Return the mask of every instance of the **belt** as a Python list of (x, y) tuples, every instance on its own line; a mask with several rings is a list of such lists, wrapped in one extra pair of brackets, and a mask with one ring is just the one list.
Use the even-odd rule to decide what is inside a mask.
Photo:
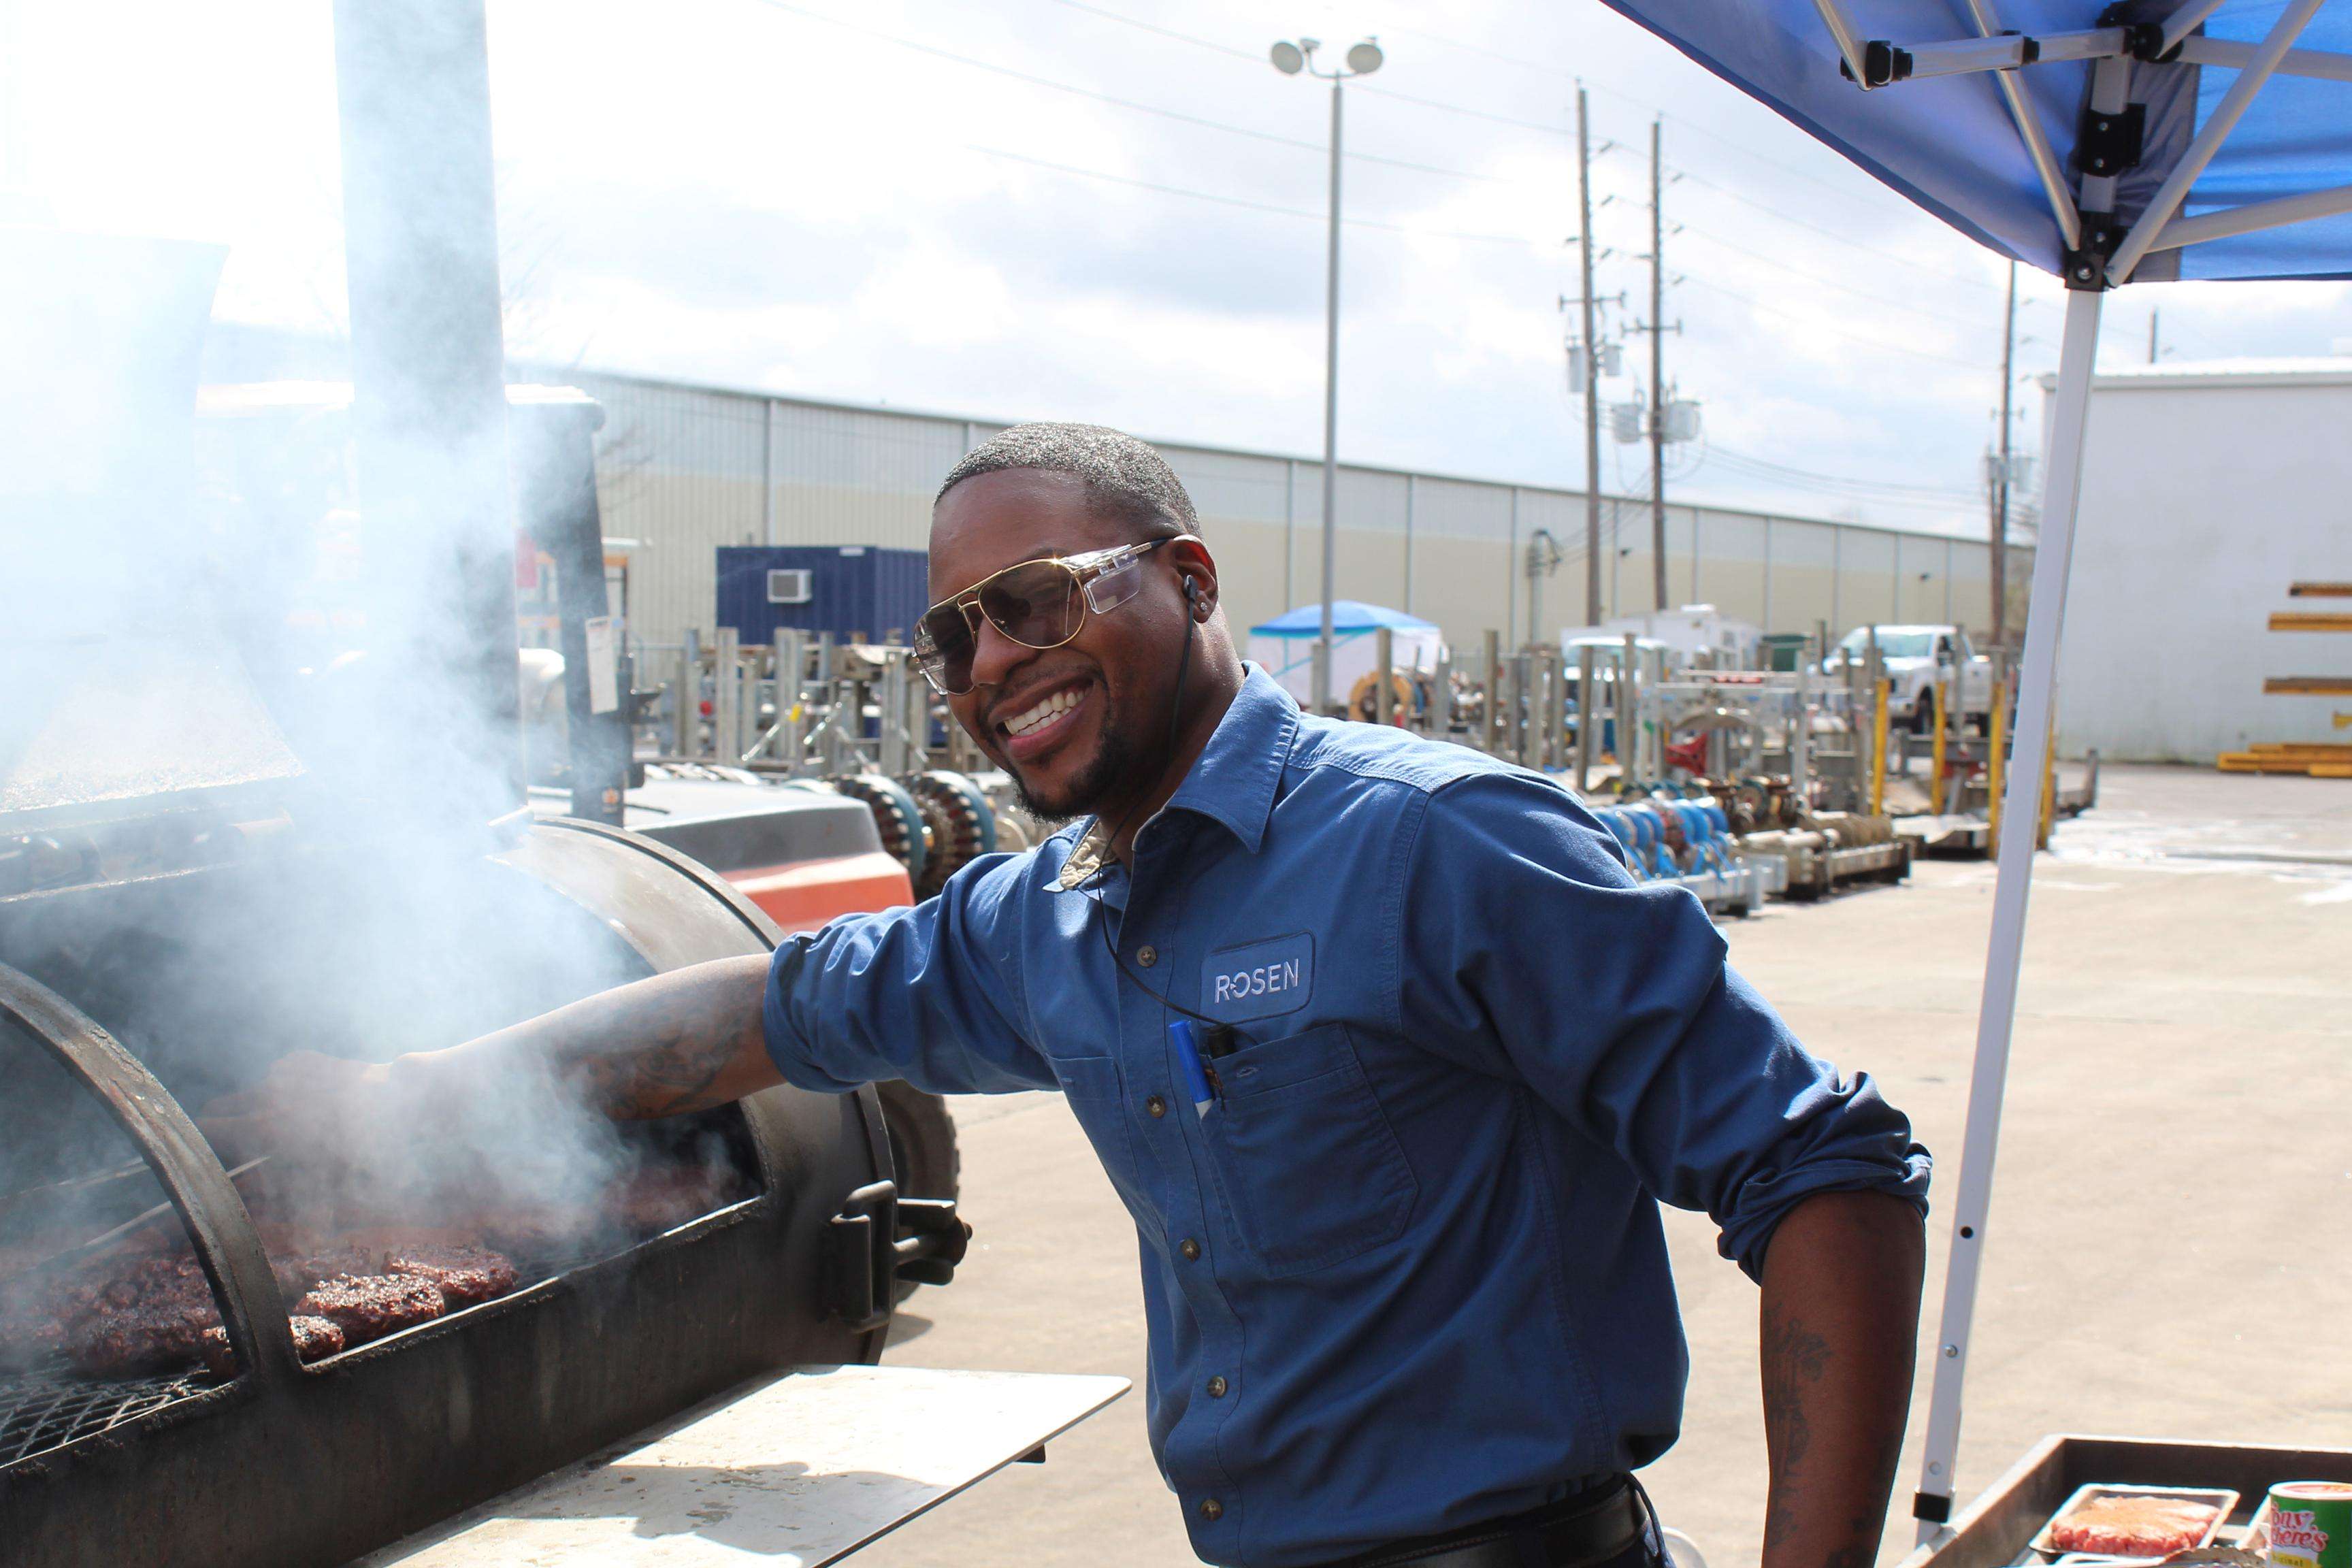
[(1593, 1568), (1643, 1542), (1652, 1532), (1653, 1514), (1637, 1483), (1626, 1476), (1586, 1494), (1516, 1517), (1415, 1542), (1400, 1542), (1349, 1559), (1338, 1568)]

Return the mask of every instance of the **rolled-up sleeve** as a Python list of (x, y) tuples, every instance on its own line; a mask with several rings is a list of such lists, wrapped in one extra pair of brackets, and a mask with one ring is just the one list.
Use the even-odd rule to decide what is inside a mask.
[(1727, 947), (1696, 898), (1684, 889), (1637, 884), (1607, 832), (1562, 789), (1533, 775), (1495, 773), (1465, 777), (1431, 794), (1407, 853), (1399, 1003), (1407, 1035), (1475, 1069), (1521, 1080), (1587, 1138), (1614, 1151), (1659, 1199), (1708, 1214), (1721, 1229), (1720, 1250), (1756, 1279), (1777, 1223), (1802, 1199), (1820, 1192), (1866, 1189), (1903, 1195), (1925, 1210), (1931, 1158), (1865, 1073), (1846, 1074), (1806, 1051), (1763, 998), (1726, 963)]
[(836, 1094), (878, 1079), (901, 1079), (929, 1093), (998, 1092), (1056, 1087), (1052, 1068), (1012, 1025), (1021, 1011), (1013, 992), (1020, 983), (1017, 881), (1024, 859), (1010, 856), (973, 863), (950, 879), (940, 896), (912, 907), (837, 920), (814, 934), (786, 940), (774, 955), (762, 1004), (768, 1053), (786, 1080), (804, 1089)]

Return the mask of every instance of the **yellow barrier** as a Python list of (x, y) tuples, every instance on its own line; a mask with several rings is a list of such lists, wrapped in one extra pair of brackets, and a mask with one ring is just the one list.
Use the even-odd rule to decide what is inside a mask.
[(1947, 745), (1947, 720), (1944, 682), (1940, 679), (1930, 685), (1933, 733), (1931, 769), (1930, 812), (1939, 814), (1943, 811), (1946, 795)]
[(1997, 681), (1993, 688), (1989, 735), (1988, 786), (1989, 790), (1989, 823), (1991, 840), (1998, 855), (2006, 767), (2005, 748), (2008, 693), (2006, 681)]
[(2055, 733), (2053, 721), (2050, 731), (2042, 772), (2037, 843), (2038, 849), (2047, 850), (2054, 821), (2054, 768)]
[(1883, 815), (1886, 775), (1889, 709), (1891, 682), (1882, 679), (1877, 684), (1876, 694), (1873, 768), (1869, 798), (1869, 811), (1872, 816)]

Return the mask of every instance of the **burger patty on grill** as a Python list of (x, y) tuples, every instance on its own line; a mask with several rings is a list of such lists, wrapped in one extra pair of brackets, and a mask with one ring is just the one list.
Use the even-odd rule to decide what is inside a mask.
[[(23, 1364), (61, 1350), (83, 1375), (108, 1378), (136, 1376), (203, 1361), (226, 1376), (234, 1362), (208, 1280), (191, 1253), (115, 1260), (104, 1272), (88, 1268), (11, 1295), (0, 1313), (0, 1360)], [(422, 1241), (397, 1246), (387, 1268), (384, 1247), (345, 1241), (271, 1258), (281, 1289), (296, 1295), (294, 1338), (300, 1359), (312, 1361), (512, 1290), (518, 1278), (513, 1263), (501, 1253), (460, 1242)]]
[(370, 1277), (383, 1272), (383, 1253), (376, 1248), (347, 1241), (271, 1254), (272, 1268), (283, 1295), (296, 1298), (321, 1282), (341, 1277)]
[[(290, 1321), (291, 1334), (299, 1360), (306, 1363), (341, 1352), (347, 1343), (342, 1330), (331, 1320), (311, 1316), (295, 1316)], [(199, 1346), (205, 1367), (217, 1378), (225, 1380), (234, 1375), (237, 1367), (225, 1327), (215, 1326), (205, 1331)]]
[(455, 1309), (488, 1300), (511, 1290), (517, 1282), (517, 1272), (509, 1258), (486, 1247), (458, 1245), (423, 1245), (394, 1247), (385, 1260), (384, 1273), (394, 1276), (413, 1277), (431, 1281), (439, 1288), (449, 1308)]
[(64, 1336), (67, 1353), (79, 1372), (94, 1377), (121, 1378), (163, 1370), (199, 1359), (205, 1331), (218, 1327), (219, 1317), (207, 1289), (202, 1296), (168, 1292), (126, 1305), (104, 1305), (68, 1327)]
[(294, 1305), (294, 1314), (328, 1318), (341, 1329), (349, 1346), (356, 1346), (444, 1315), (447, 1304), (439, 1285), (429, 1279), (404, 1276), (375, 1275), (360, 1277), (341, 1276), (320, 1282)]

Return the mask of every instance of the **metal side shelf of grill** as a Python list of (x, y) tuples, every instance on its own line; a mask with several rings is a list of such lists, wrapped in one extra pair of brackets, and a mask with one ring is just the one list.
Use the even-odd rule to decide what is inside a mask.
[[(1903, 1560), (1897, 1568), (2007, 1568), (2023, 1559), (2038, 1559), (2028, 1545), (2080, 1486), (2097, 1484), (2227, 1489), (2240, 1493), (2239, 1512), (2227, 1524), (2242, 1528), (2273, 1483), (2289, 1480), (2352, 1480), (2352, 1450), (2215, 1444), (2183, 1440), (2055, 1434), (2045, 1437), (1925, 1543)], [(1936, 1512), (1943, 1500), (1922, 1498), (1917, 1505)]]

